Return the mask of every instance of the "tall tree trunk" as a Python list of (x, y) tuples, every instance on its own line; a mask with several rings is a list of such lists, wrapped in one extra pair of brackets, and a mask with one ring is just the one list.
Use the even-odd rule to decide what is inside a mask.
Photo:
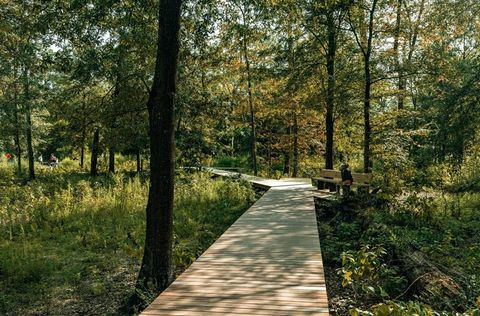
[(15, 83), (14, 88), (14, 111), (13, 115), (15, 127), (14, 136), (14, 141), (16, 150), (17, 162), (17, 173), (20, 177), (22, 173), (21, 156), (22, 153), (20, 140), (21, 130), (18, 113), (19, 112), (18, 107), (18, 95), (17, 86)]
[(256, 132), (255, 113), (253, 101), (252, 90), (252, 83), (250, 67), (250, 63), (248, 55), (248, 48), (246, 39), (244, 34), (243, 41), (243, 50), (246, 68), (247, 76), (247, 84), (248, 100), (250, 115), (251, 138), (250, 143), (251, 141), (251, 158), (253, 171), (255, 176), (257, 175), (257, 160), (256, 137)]
[(289, 146), (290, 146), (290, 140), (291, 130), (291, 126), (290, 126), (286, 128), (288, 139), (287, 143), (288, 145), (288, 146), (286, 150), (284, 150), (284, 161), (283, 174), (289, 175), (290, 173), (290, 156), (291, 154)]
[(92, 176), (96, 176), (98, 174), (97, 167), (99, 148), (99, 128), (96, 128), (94, 134), (92, 146), (91, 159), (91, 165), (90, 172)]
[(369, 56), (365, 56), (365, 76), (364, 99), (364, 151), (363, 155), (364, 161), (364, 172), (366, 173), (370, 172), (370, 146), (371, 137), (370, 114), (370, 101), (371, 95), (370, 97), (371, 87), (371, 80), (370, 67)]
[[(397, 106), (398, 110), (403, 110), (404, 106), (404, 97), (405, 87), (403, 75), (403, 66), (401, 61), (400, 46), (401, 21), (401, 16), (402, 0), (397, 0), (396, 17), (395, 29), (394, 36), (394, 47), (393, 47), (395, 55), (396, 60), (395, 61), (395, 65), (397, 70), (398, 76), (398, 81), (397, 85), (398, 89), (397, 98)], [(397, 121), (397, 125), (400, 125), (398, 119)]]
[(294, 113), (294, 117), (293, 132), (294, 136), (293, 153), (293, 170), (292, 177), (297, 177), (298, 173), (299, 155), (298, 133), (298, 120), (297, 109), (297, 105), (295, 102)]
[[(81, 147), (80, 167), (83, 171), (84, 167), (85, 150), (86, 130), (86, 124), (85, 119), (82, 123), (82, 128), (81, 143)], [(83, 92), (82, 107), (82, 111), (85, 112), (86, 110), (86, 94), (84, 90)]]
[(86, 131), (85, 126), (82, 130), (81, 143), (80, 163), (80, 167), (83, 171), (84, 165), (85, 149), (85, 145)]
[[(293, 128), (293, 168), (292, 177), (297, 177), (298, 173), (299, 154), (298, 143), (298, 116), (297, 109), (298, 105), (296, 100), (291, 96), (296, 90), (295, 83), (290, 88), (288, 94), (291, 101), (291, 107), (292, 105), (291, 113), (293, 120), (293, 126), (288, 126), (288, 134), (289, 136)], [(289, 15), (287, 21), (287, 38), (288, 60), (288, 67), (291, 72), (295, 71), (296, 58), (295, 57), (295, 40), (293, 36), (293, 32), (292, 27), (293, 22), (292, 19), (294, 19), (292, 15)], [(288, 151), (288, 163), (290, 156), (290, 151)], [(285, 158), (287, 159), (287, 155)]]
[(27, 153), (28, 157), (29, 173), (28, 179), (31, 180), (35, 179), (34, 160), (33, 148), (32, 143), (32, 133), (31, 110), (30, 103), (29, 80), (29, 76), (28, 71), (25, 67), (24, 72), (24, 102), (25, 106), (26, 126)]
[(161, 0), (159, 8), (157, 54), (154, 78), (147, 105), (149, 111), (150, 157), (150, 188), (146, 212), (146, 233), (144, 253), (137, 282), (137, 289), (146, 289), (156, 292), (162, 291), (171, 283), (173, 275), (172, 263), (174, 176), (174, 136), (175, 130), (174, 121), (174, 102), (176, 90), (176, 76), (178, 59), (181, 0)]
[(18, 176), (21, 176), (22, 174), (21, 155), (22, 153), (21, 149), (20, 136), (20, 135), (19, 131), (17, 129), (15, 130), (14, 141), (16, 149), (17, 163), (17, 172)]
[(141, 150), (137, 149), (136, 154), (136, 161), (137, 169), (137, 173), (140, 173), (141, 171), (141, 160), (140, 151)]
[(326, 144), (325, 167), (327, 169), (333, 169), (333, 145), (334, 141), (333, 137), (334, 131), (334, 124), (333, 115), (335, 99), (334, 100), (335, 88), (335, 67), (336, 45), (336, 31), (334, 18), (332, 9), (329, 9), (327, 15), (328, 48), (327, 51), (327, 72), (328, 76), (326, 106)]
[[(410, 36), (409, 41), (409, 48), (406, 65), (404, 65), (408, 72), (412, 72), (412, 63), (413, 55), (415, 51), (418, 35), (421, 20), (422, 22), (425, 5), (425, 0), (420, 0), (420, 6), (416, 22), (414, 24), (413, 28), (413, 32)], [(413, 92), (411, 94), (414, 111), (416, 108), (416, 98)], [(406, 91), (407, 82), (405, 78), (403, 87)], [(418, 118), (414, 117), (414, 121)]]
[(265, 143), (267, 150), (268, 168), (269, 172), (272, 172), (272, 132), (270, 128), (268, 128), (268, 137)]
[[(372, 45), (374, 30), (373, 32), (374, 22), (374, 18), (376, 7), (378, 0), (373, 0), (371, 9), (369, 10), (368, 25), (366, 41), (366, 48), (363, 44), (353, 26), (352, 27), (357, 43), (362, 51), (364, 62), (364, 150), (363, 154), (364, 162), (364, 172), (367, 173), (371, 172), (370, 153), (371, 132), (370, 117), (371, 91), (372, 79), (371, 77), (370, 60), (372, 52)], [(351, 19), (350, 22), (352, 26)]]
[(109, 148), (109, 173), (115, 173), (115, 151), (111, 145)]
[(365, 54), (365, 89), (364, 112), (364, 120), (365, 124), (364, 131), (364, 172), (367, 173), (371, 172), (372, 166), (370, 159), (370, 149), (371, 135), (370, 114), (371, 92), (372, 78), (371, 80), (370, 64), (370, 60), (372, 52), (373, 31), (374, 23), (374, 17), (378, 0), (373, 0), (372, 7), (369, 13), (368, 35), (367, 42), (367, 48)]
[(283, 174), (285, 175), (289, 175), (290, 173), (290, 153), (289, 151), (285, 151), (284, 154), (284, 161)]

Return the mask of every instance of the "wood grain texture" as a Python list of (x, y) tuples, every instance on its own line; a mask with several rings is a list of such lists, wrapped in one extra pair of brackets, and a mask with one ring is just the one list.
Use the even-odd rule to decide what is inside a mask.
[[(329, 315), (328, 304), (312, 191), (310, 179), (294, 179), (272, 180), (242, 175), (242, 177), (254, 184), (271, 188), (248, 210), (201, 256), (160, 295), (154, 301), (141, 315), (182, 315), (186, 316), (207, 315), (314, 315), (325, 316)], [(210, 172), (223, 177), (234, 176), (238, 177), (238, 173), (209, 169)]]

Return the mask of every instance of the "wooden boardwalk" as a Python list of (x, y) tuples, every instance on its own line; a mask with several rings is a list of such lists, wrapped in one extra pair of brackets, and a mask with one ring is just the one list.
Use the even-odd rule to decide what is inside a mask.
[[(271, 188), (248, 210), (203, 254), (158, 297), (141, 315), (182, 315), (186, 316), (207, 315), (315, 315), (328, 316), (329, 310), (313, 199), (311, 193), (312, 187), (309, 179), (271, 180), (241, 175), (254, 184)], [(210, 169), (209, 171), (226, 177), (232, 173)]]

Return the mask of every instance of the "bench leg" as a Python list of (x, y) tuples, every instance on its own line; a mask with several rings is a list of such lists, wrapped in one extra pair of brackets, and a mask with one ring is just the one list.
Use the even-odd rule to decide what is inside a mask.
[(317, 189), (319, 190), (323, 190), (325, 187), (325, 183), (320, 181), (317, 181)]
[(328, 185), (330, 193), (331, 192), (337, 192), (337, 193), (339, 192), (338, 187), (336, 184), (330, 183)]

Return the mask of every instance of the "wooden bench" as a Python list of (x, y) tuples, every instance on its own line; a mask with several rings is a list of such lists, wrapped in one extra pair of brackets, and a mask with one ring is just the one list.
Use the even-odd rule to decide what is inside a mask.
[[(328, 188), (332, 192), (340, 193), (340, 187), (342, 186), (341, 173), (340, 171), (329, 169), (322, 169), (319, 177), (313, 177), (312, 182), (319, 190)], [(353, 180), (352, 187), (362, 187), (368, 189), (370, 185), (372, 174), (370, 173), (352, 173)]]

